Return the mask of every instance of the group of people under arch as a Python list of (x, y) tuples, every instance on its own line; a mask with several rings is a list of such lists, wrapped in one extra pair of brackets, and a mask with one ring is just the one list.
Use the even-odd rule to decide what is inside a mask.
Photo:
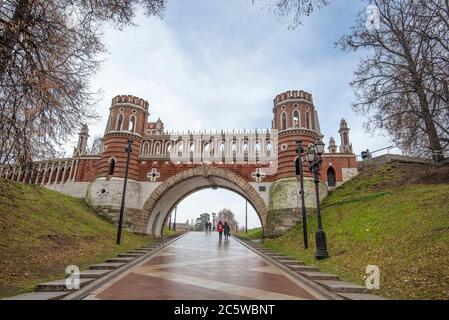
[[(224, 236), (224, 240), (227, 241), (229, 240), (230, 232), (230, 226), (226, 220), (225, 219), (223, 223), (221, 220), (219, 220), (215, 228), (215, 229), (219, 234), (219, 241), (222, 241), (223, 239), (223, 234)], [(205, 229), (206, 233), (210, 233), (212, 230), (212, 222), (209, 222), (209, 221), (205, 223)]]

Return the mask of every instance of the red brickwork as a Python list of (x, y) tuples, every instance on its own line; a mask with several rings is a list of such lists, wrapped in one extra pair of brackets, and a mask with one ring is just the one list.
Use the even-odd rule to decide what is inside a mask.
[[(200, 164), (179, 164), (171, 162), (168, 156), (159, 159), (140, 155), (143, 138), (149, 139), (145, 130), (155, 128), (156, 122), (147, 122), (149, 105), (147, 101), (133, 96), (122, 95), (114, 98), (110, 108), (110, 116), (103, 140), (103, 151), (100, 159), (81, 157), (78, 166), (76, 181), (92, 181), (97, 177), (111, 178), (110, 172), (112, 158), (115, 162), (113, 177), (124, 177), (126, 160), (127, 155), (125, 151), (128, 139), (133, 141), (129, 167), (129, 178), (140, 181), (155, 181), (162, 182), (183, 171), (195, 168)], [(272, 182), (278, 179), (291, 177), (295, 177), (296, 141), (301, 140), (303, 148), (307, 150), (308, 146), (314, 144), (317, 140), (322, 139), (311, 94), (303, 91), (287, 91), (277, 96), (274, 100), (272, 128), (279, 130), (278, 141), (278, 154), (276, 174), (269, 175), (262, 177), (261, 182)], [(357, 168), (356, 155), (350, 154), (334, 153), (336, 154), (324, 154), (323, 163), (320, 173), (323, 181), (327, 180), (327, 170), (331, 166), (335, 169), (337, 183), (343, 181), (342, 168)], [(268, 164), (246, 163), (230, 163), (224, 164), (214, 163), (213, 167), (230, 171), (249, 182), (256, 181), (254, 174), (257, 168), (267, 168)], [(166, 139), (167, 135), (153, 134), (150, 139), (156, 141)], [(312, 176), (307, 163), (303, 161), (303, 168), (306, 176)], [(156, 170), (158, 176), (151, 180), (148, 175), (152, 170)], [(131, 120), (135, 116), (134, 128), (130, 128)], [(282, 113), (286, 113), (285, 123), (282, 123)], [(61, 171), (60, 175), (67, 174)], [(310, 118), (307, 124), (306, 118)]]

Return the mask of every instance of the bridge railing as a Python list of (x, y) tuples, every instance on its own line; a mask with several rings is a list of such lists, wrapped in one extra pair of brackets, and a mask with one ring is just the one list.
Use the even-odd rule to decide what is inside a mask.
[(75, 181), (80, 158), (65, 158), (61, 159), (39, 161), (28, 163), (22, 165), (18, 164), (10, 164), (0, 165), (0, 177), (8, 180), (39, 185), (47, 185), (62, 184)]

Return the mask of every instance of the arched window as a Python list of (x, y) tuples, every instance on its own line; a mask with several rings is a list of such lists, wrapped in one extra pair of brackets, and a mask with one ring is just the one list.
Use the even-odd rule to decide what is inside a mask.
[(136, 117), (135, 115), (131, 115), (129, 122), (128, 129), (129, 131), (134, 133), (135, 131), (136, 121)]
[(120, 131), (122, 130), (123, 122), (123, 115), (124, 114), (120, 113), (117, 118), (116, 127), (116, 131)]
[(225, 147), (224, 142), (221, 142), (220, 147), (220, 151), (223, 152), (225, 151)]
[(336, 186), (336, 177), (335, 170), (331, 167), (330, 166), (327, 172), (328, 185), (329, 187), (333, 187)]
[(169, 141), (166, 147), (166, 154), (170, 154), (172, 149), (172, 143), (170, 142)]
[(268, 140), (266, 147), (267, 153), (268, 153), (272, 151), (272, 143), (269, 141)]
[(255, 145), (255, 148), (256, 152), (260, 152), (261, 146), (258, 140)]
[(108, 173), (110, 176), (114, 175), (115, 168), (116, 162), (115, 158), (111, 158), (109, 161), (109, 173)]
[(211, 149), (209, 143), (206, 142), (203, 146), (203, 153), (207, 155), (208, 154), (210, 154)]
[(299, 112), (298, 110), (294, 110), (293, 115), (293, 125), (295, 128), (299, 128), (300, 126), (300, 119)]
[(180, 140), (177, 144), (177, 150), (178, 154), (182, 154), (183, 150), (183, 142), (181, 141)]
[(248, 143), (245, 141), (243, 145), (243, 150), (244, 152), (248, 152)]
[(190, 153), (196, 152), (195, 151), (195, 144), (192, 142), (190, 145), (190, 150), (189, 148)]
[(232, 152), (236, 152), (237, 150), (237, 146), (235, 141), (234, 141), (231, 146), (231, 150)]
[(143, 145), (142, 152), (142, 154), (146, 155), (149, 154), (149, 143), (147, 142), (146, 141)]
[(154, 154), (159, 155), (161, 151), (161, 143), (158, 141), (156, 141), (154, 147)]
[(307, 129), (311, 129), (311, 124), (310, 119), (311, 121), (310, 116), (310, 114), (307, 110), (306, 115), (306, 127)]
[(287, 114), (286, 112), (282, 112), (281, 115), (281, 130), (286, 130), (287, 126)]

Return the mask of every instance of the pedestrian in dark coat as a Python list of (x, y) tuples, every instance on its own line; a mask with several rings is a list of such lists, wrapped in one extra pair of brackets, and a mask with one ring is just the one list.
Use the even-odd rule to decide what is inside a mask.
[(228, 240), (230, 233), (230, 227), (227, 221), (225, 221), (223, 228), (224, 230), (225, 240)]

